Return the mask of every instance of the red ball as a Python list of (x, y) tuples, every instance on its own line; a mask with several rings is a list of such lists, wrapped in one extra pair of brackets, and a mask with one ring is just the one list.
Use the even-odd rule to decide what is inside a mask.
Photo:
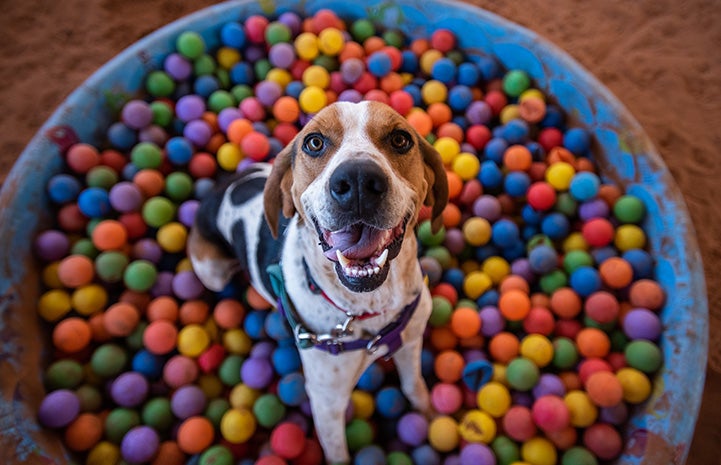
[(140, 212), (129, 212), (121, 215), (118, 219), (125, 227), (128, 235), (128, 239), (131, 240), (142, 238), (146, 233), (148, 228)]
[(323, 462), (323, 452), (319, 442), (315, 439), (308, 438), (306, 441), (305, 448), (301, 454), (293, 460), (293, 465), (321, 465)]
[(583, 441), (586, 447), (599, 458), (605, 461), (614, 459), (621, 453), (623, 445), (621, 436), (617, 430), (611, 425), (604, 423), (597, 423), (587, 428), (583, 435)]
[(271, 434), (270, 441), (272, 451), (279, 456), (286, 459), (294, 459), (302, 454), (306, 445), (306, 441), (305, 434), (301, 427), (294, 423), (288, 422), (284, 422), (275, 427)]
[(465, 137), (467, 142), (477, 150), (483, 149), (488, 142), (492, 137), (492, 133), (488, 127), (484, 125), (477, 124), (469, 127), (466, 131)]
[(209, 373), (217, 369), (222, 363), (225, 357), (225, 350), (222, 345), (216, 343), (212, 345), (203, 353), (197, 358), (198, 365), (204, 373)]
[(249, 157), (256, 161), (261, 161), (266, 158), (270, 151), (270, 144), (267, 137), (262, 133), (253, 131), (247, 134), (241, 141), (241, 150)]
[(273, 137), (279, 140), (282, 144), (286, 145), (290, 143), (297, 134), (298, 130), (293, 123), (279, 123), (273, 130)]
[(532, 406), (532, 418), (536, 425), (542, 430), (546, 432), (558, 432), (567, 428), (570, 424), (570, 411), (562, 398), (554, 395), (546, 395), (537, 399)]
[(524, 317), (523, 324), (524, 330), (529, 334), (539, 334), (547, 336), (553, 333), (555, 326), (555, 320), (552, 312), (545, 308), (541, 307), (534, 307), (529, 312), (525, 319)]
[(546, 152), (548, 152), (555, 147), (562, 146), (563, 138), (563, 133), (558, 129), (553, 127), (549, 127), (543, 129), (539, 132), (537, 140), (539, 144), (543, 147)]
[(270, 455), (259, 458), (254, 465), (287, 465), (286, 460), (276, 455)]
[(497, 90), (492, 90), (485, 94), (484, 100), (491, 108), (494, 115), (498, 115), (501, 111), (508, 103), (506, 96), (501, 91)]
[(588, 296), (584, 304), (584, 309), (587, 316), (593, 320), (601, 324), (605, 324), (614, 322), (618, 316), (620, 310), (620, 306), (618, 301), (614, 295), (606, 291), (599, 291)]
[(613, 240), (615, 232), (614, 228), (610, 221), (604, 218), (594, 218), (585, 223), (582, 227), (582, 235), (588, 244), (592, 247), (603, 247), (609, 245)]
[(590, 358), (581, 362), (578, 367), (578, 373), (582, 383), (585, 385), (589, 377), (593, 374), (599, 371), (606, 371), (611, 372), (612, 368), (610, 364), (606, 361), (602, 359), (598, 358)]
[(446, 53), (454, 49), (456, 45), (456, 38), (452, 31), (445, 29), (439, 29), (434, 31), (431, 37), (430, 43), (433, 48), (444, 53)]
[(406, 116), (410, 111), (414, 105), (413, 97), (407, 92), (403, 90), (396, 90), (390, 94), (389, 99), (390, 104), (400, 115)]
[(575, 340), (578, 333), (583, 327), (581, 323), (577, 320), (566, 320), (562, 319), (557, 321), (555, 327), (555, 335), (558, 337), (566, 337), (570, 339)]
[(457, 199), (460, 204), (464, 206), (471, 206), (475, 201), (478, 198), (483, 194), (483, 189), (482, 185), (478, 179), (471, 179), (465, 182), (459, 195)]
[(531, 410), (523, 406), (515, 405), (508, 410), (502, 420), (502, 425), (504, 430), (508, 436), (517, 441), (523, 442), (532, 438), (536, 435), (537, 429), (532, 417)]
[(527, 200), (529, 205), (538, 211), (544, 211), (553, 207), (556, 202), (556, 191), (551, 185), (544, 181), (540, 181), (532, 184), (527, 191)]

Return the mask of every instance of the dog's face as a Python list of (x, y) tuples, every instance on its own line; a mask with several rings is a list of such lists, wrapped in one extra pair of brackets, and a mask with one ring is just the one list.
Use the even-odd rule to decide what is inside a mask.
[(413, 234), (413, 226), (423, 204), (431, 206), (434, 230), (441, 226), (441, 214), (447, 202), (448, 192), (446, 174), (439, 156), (433, 147), (414, 130), (402, 116), (386, 105), (376, 102), (336, 103), (319, 112), (278, 156), (265, 188), (265, 215), (271, 229), (276, 235), (280, 211), (288, 218), (297, 212), (302, 222), (318, 233), (318, 252), (334, 263), (335, 270), (342, 284), (353, 292), (372, 291), (382, 284), (388, 275), (389, 264), (399, 253), (406, 237)]

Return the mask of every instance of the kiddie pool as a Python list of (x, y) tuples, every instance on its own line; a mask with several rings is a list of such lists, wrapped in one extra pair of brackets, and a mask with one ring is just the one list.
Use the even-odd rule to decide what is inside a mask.
[(478, 8), (446, 0), (412, 0), (351, 2), (335, 0), (275, 0), (259, 1), (239, 0), (213, 6), (181, 19), (144, 38), (107, 63), (66, 99), (31, 141), (11, 171), (0, 195), (0, 450), (3, 463), (67, 463), (71, 460), (54, 432), (40, 428), (35, 415), (43, 393), (41, 374), (46, 355), (41, 327), (35, 311), (39, 290), (39, 271), (31, 249), (33, 236), (50, 225), (49, 206), (45, 196), (45, 183), (61, 169), (60, 147), (68, 142), (72, 131), (83, 141), (99, 144), (117, 106), (142, 87), (144, 75), (173, 50), (175, 39), (184, 29), (200, 32), (210, 47), (217, 45), (216, 31), (222, 23), (256, 14), (272, 16), (290, 10), (307, 15), (328, 7), (345, 19), (366, 17), (412, 36), (428, 35), (438, 27), (456, 31), (460, 47), (471, 53), (492, 55), (506, 68), (526, 70), (543, 92), (552, 95), (571, 118), (591, 131), (598, 160), (604, 174), (644, 201), (648, 210), (646, 224), (650, 250), (656, 260), (655, 275), (667, 292), (667, 302), (662, 311), (664, 368), (655, 378), (652, 397), (633, 413), (625, 433), (626, 447), (617, 464), (684, 464), (693, 435), (704, 384), (708, 339), (708, 313), (703, 269), (695, 235), (683, 198), (664, 164), (641, 127), (607, 89), (562, 50), (532, 32)]

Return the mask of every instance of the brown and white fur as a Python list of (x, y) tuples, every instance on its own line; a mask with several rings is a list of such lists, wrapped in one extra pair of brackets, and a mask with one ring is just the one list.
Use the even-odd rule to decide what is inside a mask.
[[(420, 361), (423, 334), (431, 309), (431, 299), (418, 262), (414, 224), (423, 205), (430, 206), (434, 230), (441, 226), (441, 214), (448, 198), (446, 174), (438, 153), (394, 110), (380, 102), (334, 103), (317, 114), (276, 158), (262, 193), (235, 203), (230, 198), (239, 181), (224, 186), (211, 200), (203, 200), (187, 248), (196, 274), (209, 289), (220, 290), (228, 283), (239, 265), (246, 268), (252, 283), (268, 301), (275, 300), (258, 259), (260, 249), (276, 250), (268, 246), (269, 237), (257, 239), (264, 226), (283, 247), (276, 252), (281, 264), (287, 293), (305, 327), (318, 334), (329, 334), (347, 318), (337, 307), (356, 315), (376, 311), (376, 317), (352, 321), (353, 334), (341, 339), (351, 340), (374, 334), (396, 319), (401, 310), (420, 294), (420, 304), (402, 334), (403, 345), (392, 357), (400, 377), (402, 390), (416, 410), (430, 415), (429, 392), (421, 376)], [(344, 420), (351, 393), (364, 369), (387, 352), (385, 347), (374, 353), (364, 350), (346, 351), (336, 355), (314, 348), (299, 350), (317, 434), (329, 463), (349, 462)], [(332, 301), (309, 291), (308, 274)], [(252, 180), (268, 175), (268, 171), (258, 166), (254, 172), (239, 177)], [(267, 225), (262, 224), (261, 211), (265, 214)], [(234, 226), (240, 219), (244, 227)]]

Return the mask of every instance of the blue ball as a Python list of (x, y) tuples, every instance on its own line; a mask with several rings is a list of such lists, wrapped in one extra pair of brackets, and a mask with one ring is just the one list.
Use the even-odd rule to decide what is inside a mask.
[(479, 70), (482, 79), (487, 81), (495, 78), (500, 77), (502, 69), (497, 61), (489, 56), (485, 55), (477, 55), (473, 54), (469, 56), (470, 61), (476, 65)]
[(210, 75), (202, 75), (197, 77), (193, 85), (194, 92), (199, 95), (205, 98), (209, 97), (216, 90), (220, 89), (220, 84), (214, 76)]
[(529, 135), (530, 131), (528, 124), (524, 120), (518, 119), (514, 119), (502, 126), (502, 137), (507, 140), (511, 144), (521, 144), (525, 142)]
[(413, 99), (414, 106), (420, 107), (423, 103), (421, 88), (416, 84), (409, 84), (404, 87), (403, 90), (410, 94)]
[(500, 164), (502, 163), (504, 154), (509, 145), (505, 139), (498, 137), (490, 139), (484, 148), (484, 156), (488, 159)]
[(458, 84), (467, 86), (472, 87), (478, 84), (480, 77), (480, 72), (477, 66), (473, 63), (465, 62), (458, 65), (457, 80)]
[(500, 187), (502, 185), (504, 176), (501, 170), (495, 162), (488, 160), (481, 163), (481, 166), (478, 178), (484, 188), (493, 189)]
[(138, 141), (137, 132), (123, 123), (121, 122), (116, 122), (110, 126), (107, 132), (108, 139), (111, 145), (115, 148), (122, 151), (130, 150)]
[(591, 199), (597, 196), (601, 183), (599, 178), (596, 174), (589, 172), (580, 172), (575, 174), (571, 181), (569, 188), (570, 194), (577, 200), (583, 202)]
[(433, 449), (429, 444), (425, 444), (412, 450), (411, 455), (414, 464), (433, 465), (441, 465), (441, 458), (438, 452)]
[(496, 306), (499, 300), (500, 296), (499, 292), (494, 289), (490, 289), (484, 293), (476, 299), (476, 303), (479, 308), (486, 306)]
[[(469, 126), (469, 122), (467, 118), (461, 115), (456, 115), (452, 117), (452, 122), (459, 126), (462, 130), (467, 130)], [(475, 153), (475, 148), (472, 152), (470, 153)]]
[(235, 64), (230, 70), (230, 79), (233, 84), (245, 84), (249, 85), (255, 82), (255, 75), (254, 70), (252, 65), (246, 62), (241, 61), (241, 62)]
[(434, 376), (434, 369), (435, 357), (433, 353), (428, 349), (424, 348), (421, 353), (421, 373), (425, 379), (432, 379)]
[(653, 277), (653, 269), (654, 263), (653, 259), (649, 253), (641, 249), (632, 249), (625, 251), (622, 257), (630, 264), (633, 270), (634, 280), (649, 278)]
[(361, 376), (357, 384), (357, 387), (362, 390), (369, 392), (374, 392), (380, 388), (383, 383), (385, 376), (383, 369), (378, 363), (373, 363), (367, 368)]
[(128, 181), (132, 181), (135, 176), (140, 170), (137, 166), (132, 163), (128, 163), (123, 167), (121, 175), (122, 174), (123, 179)]
[(558, 255), (553, 247), (546, 245), (540, 245), (535, 247), (529, 252), (528, 257), (530, 266), (533, 271), (538, 274), (544, 274), (549, 273), (558, 267)]
[(353, 465), (386, 465), (387, 461), (386, 460), (385, 453), (381, 447), (376, 445), (371, 445), (361, 448), (355, 455)]
[(108, 192), (101, 188), (91, 187), (83, 190), (78, 197), (78, 206), (81, 212), (86, 216), (90, 218), (100, 218), (110, 213), (112, 209), (110, 204)]
[(513, 221), (506, 219), (501, 219), (492, 225), (492, 234), (491, 239), (494, 244), (502, 248), (508, 248), (520, 243), (520, 234), (518, 226)]
[(255, 310), (248, 313), (245, 318), (244, 325), (244, 329), (247, 335), (252, 339), (257, 340), (261, 339), (265, 336), (264, 323), (266, 317), (268, 313), (267, 311), (261, 311)]
[(553, 104), (549, 104), (546, 108), (546, 112), (544, 117), (539, 124), (539, 127), (544, 128), (553, 127), (559, 129), (563, 129), (565, 121), (565, 117), (564, 113), (558, 106)]
[(176, 165), (185, 165), (190, 161), (194, 153), (194, 148), (191, 142), (186, 138), (181, 136), (177, 136), (169, 139), (166, 143), (165, 148), (167, 157), (170, 162)]
[(459, 268), (450, 268), (443, 273), (442, 280), (447, 283), (451, 285), (459, 292), (461, 291), (465, 277), (465, 273)]
[(264, 324), (265, 333), (274, 340), (281, 341), (294, 338), (293, 334), (285, 317), (279, 312), (270, 312), (266, 318)]
[(467, 363), (462, 372), (462, 378), (467, 387), (472, 391), (476, 392), (487, 383), (490, 382), (493, 376), (493, 364), (489, 361), (480, 359)]
[(233, 21), (234, 22), (229, 22), (223, 25), (220, 32), (220, 38), (223, 45), (230, 47), (241, 49), (245, 46), (246, 40), (246, 36), (243, 28), (240, 23)]
[(283, 376), (301, 369), (301, 360), (296, 346), (293, 343), (292, 345), (280, 346), (274, 350), (271, 357), (274, 369), (281, 376)]
[(538, 142), (532, 141), (528, 141), (525, 145), (527, 149), (531, 152), (532, 158), (535, 161), (541, 161), (545, 159), (546, 153), (544, 148)]
[(539, 234), (540, 229), (538, 225), (533, 225), (527, 224), (522, 227), (521, 233), (521, 237), (526, 241)]
[(526, 224), (533, 225), (539, 225), (544, 217), (544, 213), (538, 211), (528, 204), (525, 204), (521, 211), (521, 216), (523, 220)]
[(67, 203), (76, 200), (82, 188), (82, 185), (78, 179), (68, 174), (59, 174), (52, 177), (49, 181), (47, 187), (48, 194), (52, 202), (59, 204)]
[(491, 257), (500, 255), (500, 251), (499, 248), (492, 244), (485, 244), (487, 245), (476, 247), (474, 250), (474, 256), (478, 262), (482, 262)]
[(392, 61), (390, 57), (387, 53), (380, 51), (374, 53), (367, 59), (367, 65), (368, 71), (372, 74), (377, 77), (383, 77), (387, 75), (391, 72), (392, 68)]
[(447, 100), (450, 107), (455, 111), (464, 111), (473, 100), (473, 96), (471, 91), (469, 87), (460, 85), (456, 85), (449, 90)]
[(612, 246), (605, 246), (607, 247), (602, 247), (591, 250), (591, 254), (593, 258), (595, 263), (600, 264), (609, 258), (618, 256), (617, 250)]
[(558, 212), (554, 212), (546, 215), (541, 222), (541, 233), (547, 236), (553, 240), (559, 240), (565, 238), (569, 234), (571, 225), (569, 219), (563, 214)]
[(132, 370), (141, 374), (151, 381), (159, 379), (162, 375), (164, 366), (167, 358), (151, 353), (144, 348), (136, 353), (132, 360)]
[(402, 51), (402, 58), (401, 65), (399, 71), (401, 72), (415, 74), (418, 69), (418, 58), (415, 53), (409, 50)]
[(299, 372), (292, 372), (282, 377), (278, 384), (278, 397), (285, 405), (295, 407), (299, 406), (308, 399), (305, 389), (305, 377)]
[(395, 387), (386, 387), (377, 392), (376, 397), (376, 409), (379, 414), (385, 418), (395, 419), (400, 417), (408, 409), (408, 403), (406, 399), (399, 389)]
[(568, 129), (564, 134), (563, 139), (563, 146), (577, 156), (581, 156), (586, 154), (590, 148), (591, 137), (588, 131), (582, 128), (577, 127)]
[(502, 254), (503, 258), (510, 262), (521, 258), (525, 257), (526, 253), (526, 249), (525, 245), (523, 241), (519, 240), (515, 244), (505, 248), (502, 250)]
[(513, 197), (520, 197), (525, 196), (527, 191), (530, 186), (531, 182), (530, 178), (527, 173), (520, 171), (514, 171), (507, 174), (504, 181), (504, 188), (507, 194)]
[(580, 266), (570, 274), (569, 283), (574, 291), (582, 297), (587, 297), (601, 289), (602, 283), (600, 276), (597, 270), (589, 266)]
[(456, 65), (451, 59), (447, 58), (441, 58), (436, 60), (431, 69), (431, 78), (447, 84), (448, 84), (455, 80), (456, 72)]
[(297, 99), (305, 87), (301, 81), (291, 81), (286, 87), (285, 91), (287, 95)]

